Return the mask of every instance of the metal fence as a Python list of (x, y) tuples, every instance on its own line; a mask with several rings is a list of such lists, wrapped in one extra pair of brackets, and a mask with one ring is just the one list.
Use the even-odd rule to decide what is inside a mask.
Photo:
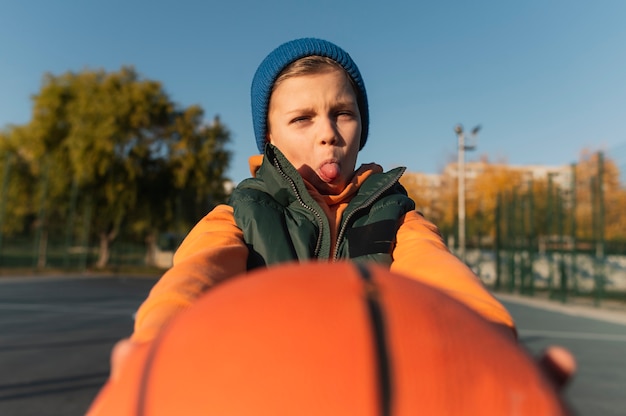
[(467, 251), (466, 258), (467, 263), (481, 278), (486, 285), (497, 292), (516, 293), (529, 296), (541, 296), (565, 302), (585, 300), (596, 305), (609, 301), (618, 302), (626, 307), (626, 256), (618, 254), (610, 255), (600, 258), (593, 254), (570, 251), (552, 251), (542, 252), (531, 250), (484, 250), (474, 249)]
[(513, 292), (530, 296), (544, 296), (564, 302), (585, 300), (596, 305), (611, 302), (626, 306), (626, 229), (625, 198), (626, 190), (623, 173), (626, 161), (626, 145), (612, 152), (595, 154), (582, 164), (573, 164), (558, 177), (550, 175), (539, 191), (530, 178), (525, 187), (509, 190), (499, 195), (495, 218), (495, 238), (487, 244), (476, 240), (465, 256), (466, 261), (489, 287), (497, 291)]
[[(79, 187), (75, 179), (68, 189), (63, 189), (52, 179), (54, 174), (64, 175), (68, 172), (54, 172), (47, 160), (41, 161), (36, 172), (12, 152), (0, 153), (0, 273), (11, 273), (18, 270), (41, 271), (59, 270), (66, 271), (83, 271), (93, 268), (99, 256), (101, 243), (100, 235), (94, 229), (94, 222), (104, 213), (97, 203), (96, 191)], [(173, 248), (182, 240), (178, 235), (164, 233), (157, 237), (156, 253), (152, 245), (152, 262), (147, 262), (149, 246), (139, 234), (122, 225), (117, 237), (110, 242), (108, 261), (105, 267), (107, 271), (135, 269), (149, 270), (166, 268), (170, 265)], [(180, 220), (176, 226), (184, 227)]]
[[(84, 271), (91, 268), (98, 258), (98, 242), (93, 239), (87, 239), (83, 242), (69, 242), (63, 238), (50, 237), (49, 232), (43, 232), (39, 235), (37, 231), (15, 236), (5, 236), (0, 247), (0, 269), (6, 273), (19, 270), (44, 271), (58, 270), (69, 271)], [(140, 243), (119, 239), (110, 244), (110, 259), (107, 266), (107, 270), (112, 271), (122, 268), (145, 268), (146, 247)]]
[[(529, 296), (544, 295), (563, 301), (569, 301), (573, 298), (587, 298), (597, 304), (610, 299), (626, 301), (626, 239), (614, 238), (617, 227), (613, 227), (613, 234), (606, 232), (612, 222), (624, 217), (623, 211), (610, 203), (612, 196), (608, 191), (624, 190), (624, 175), (619, 174), (619, 183), (612, 189), (606, 189), (604, 177), (608, 168), (606, 160), (612, 161), (611, 168), (623, 173), (626, 163), (626, 146), (613, 153), (601, 154), (590, 163), (584, 178), (573, 164), (562, 177), (551, 177), (542, 193), (538, 193), (531, 182), (523, 189), (513, 189), (500, 195), (497, 209), (495, 238), (487, 243), (475, 239), (469, 233), (466, 260), (488, 286), (495, 290), (521, 293)], [(31, 198), (38, 206), (32, 207), (31, 214), (21, 231), (3, 232), (6, 221), (12, 220), (6, 214), (6, 201), (10, 196), (10, 177), (13, 173), (11, 165), (5, 161), (0, 170), (0, 272), (18, 269), (41, 270), (85, 270), (91, 268), (97, 259), (99, 246), (98, 237), (92, 233), (89, 226), (91, 217), (99, 214), (89, 196), (68, 192), (69, 201), (64, 215), (53, 216), (42, 198)], [(111, 244), (108, 268), (112, 270), (128, 267), (146, 267), (146, 243), (123, 231)], [(173, 249), (181, 238), (163, 234), (159, 242), (160, 267), (168, 267)], [(46, 178), (42, 177), (32, 191), (45, 195)]]
[[(0, 272), (8, 273), (18, 270), (25, 270), (41, 271), (54, 270), (82, 271), (92, 267), (98, 256), (99, 242), (90, 225), (93, 217), (99, 213), (90, 194), (80, 192), (74, 187), (67, 192), (67, 200), (62, 204), (64, 209), (54, 208), (55, 203), (47, 199), (49, 184), (49, 175), (44, 167), (40, 176), (27, 181), (19, 177), (23, 173), (13, 160), (12, 154), (0, 157)], [(110, 245), (110, 258), (107, 269), (112, 270), (122, 267), (144, 267), (146, 252), (145, 245), (128, 234), (123, 233)]]

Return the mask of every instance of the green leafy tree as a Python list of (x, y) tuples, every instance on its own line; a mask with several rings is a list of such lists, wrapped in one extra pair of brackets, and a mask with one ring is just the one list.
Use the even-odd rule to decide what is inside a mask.
[(36, 178), (40, 167), (36, 162), (31, 151), (28, 128), (13, 126), (0, 134), (0, 173), (2, 177), (2, 201), (0, 201), (0, 216), (2, 220), (0, 232), (9, 235), (17, 234), (27, 231), (23, 228), (28, 224), (27, 218), (33, 216), (33, 208), (36, 202), (37, 184)]
[[(175, 115), (166, 158), (156, 158), (150, 161), (140, 182), (141, 208), (134, 212), (133, 233), (145, 235), (148, 248), (146, 255), (146, 262), (152, 265), (157, 249), (157, 232), (166, 229), (177, 235), (185, 234), (189, 228), (217, 204), (223, 202), (227, 197), (225, 173), (231, 155), (225, 148), (231, 134), (216, 116), (210, 125), (203, 124), (203, 110), (197, 106), (192, 106)], [(170, 183), (166, 190), (161, 184)]]
[[(69, 213), (76, 212), (75, 226), (89, 229), (100, 240), (97, 267), (105, 267), (110, 257), (110, 246), (123, 230), (137, 237), (142, 236), (150, 243), (159, 230), (171, 229), (177, 223), (180, 228), (196, 220), (216, 202), (224, 199), (223, 185), (230, 155), (224, 148), (230, 137), (227, 129), (216, 120), (210, 125), (203, 125), (203, 112), (200, 107), (178, 108), (171, 100), (159, 82), (142, 78), (133, 68), (125, 67), (116, 72), (94, 71), (70, 72), (57, 76), (46, 74), (40, 92), (33, 97), (32, 120), (27, 124), (6, 130), (6, 152), (14, 154), (28, 169), (17, 181), (22, 183), (21, 190), (30, 189), (30, 207), (36, 207), (35, 194), (43, 201), (39, 212), (22, 213), (23, 219), (33, 216), (49, 220), (36, 225), (47, 230), (54, 224), (67, 223)], [(189, 205), (189, 198), (193, 198), (193, 215), (175, 208)], [(26, 191), (18, 197), (24, 202), (29, 198)], [(80, 205), (91, 209), (77, 210)]]

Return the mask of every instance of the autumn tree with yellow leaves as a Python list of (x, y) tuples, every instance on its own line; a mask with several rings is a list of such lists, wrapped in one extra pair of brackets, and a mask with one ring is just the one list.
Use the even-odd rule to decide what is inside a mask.
[[(590, 240), (597, 237), (598, 227), (603, 225), (604, 238), (608, 240), (626, 240), (626, 191), (620, 182), (620, 172), (614, 161), (609, 158), (601, 157), (599, 153), (584, 149), (581, 153), (580, 159), (576, 166), (576, 214), (577, 236), (582, 239)], [(603, 198), (600, 205), (599, 197)]]
[[(573, 236), (581, 240), (605, 239), (626, 241), (626, 191), (619, 179), (619, 170), (612, 159), (600, 157), (601, 153), (583, 150), (577, 163), (550, 171), (546, 168), (545, 175), (534, 175), (529, 168), (511, 166), (505, 163), (491, 163), (485, 155), (477, 162), (470, 162), (472, 177), (466, 177), (466, 219), (468, 244), (481, 244), (493, 242), (497, 231), (496, 221), (500, 215), (500, 232), (528, 240), (541, 237), (556, 238), (560, 235)], [(416, 203), (417, 208), (429, 219), (437, 224), (444, 234), (452, 235), (456, 233), (458, 209), (458, 181), (456, 164), (451, 163), (439, 177), (437, 193), (432, 190), (434, 181), (426, 175), (409, 173), (402, 179), (402, 183)]]

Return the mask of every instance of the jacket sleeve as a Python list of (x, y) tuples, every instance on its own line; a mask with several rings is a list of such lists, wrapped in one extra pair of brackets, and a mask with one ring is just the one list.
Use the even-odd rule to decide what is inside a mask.
[(243, 240), (243, 233), (235, 224), (232, 207), (225, 205), (219, 205), (201, 220), (188, 234), (174, 256), (173, 266), (164, 274), (151, 290), (147, 298), (140, 307), (136, 315), (134, 332), (131, 339), (138, 342), (152, 340), (164, 324), (174, 315), (191, 304), (202, 294), (215, 284), (246, 271), (248, 250)]
[(477, 312), (500, 327), (505, 327), (510, 329), (515, 336), (516, 330), (512, 317), (500, 302), (492, 296), (479, 279), (466, 265), (450, 252), (445, 244), (437, 227), (414, 210), (405, 214), (396, 236), (396, 245), (393, 251), (393, 259), (391, 270), (415, 279), (439, 289)]

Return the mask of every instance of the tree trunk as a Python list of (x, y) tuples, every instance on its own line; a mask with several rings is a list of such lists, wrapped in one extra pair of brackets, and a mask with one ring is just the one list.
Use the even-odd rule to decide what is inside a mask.
[(100, 233), (100, 238), (98, 259), (95, 266), (98, 269), (102, 269), (106, 267), (110, 259), (110, 245), (112, 241), (116, 238), (117, 234), (117, 230), (113, 230), (108, 233), (104, 231)]
[(42, 269), (46, 268), (47, 260), (48, 233), (47, 230), (43, 230), (39, 241), (38, 252), (37, 269)]
[(145, 264), (148, 266), (156, 266), (156, 258), (158, 249), (157, 242), (156, 234), (152, 232), (147, 235), (145, 239), (146, 247)]

